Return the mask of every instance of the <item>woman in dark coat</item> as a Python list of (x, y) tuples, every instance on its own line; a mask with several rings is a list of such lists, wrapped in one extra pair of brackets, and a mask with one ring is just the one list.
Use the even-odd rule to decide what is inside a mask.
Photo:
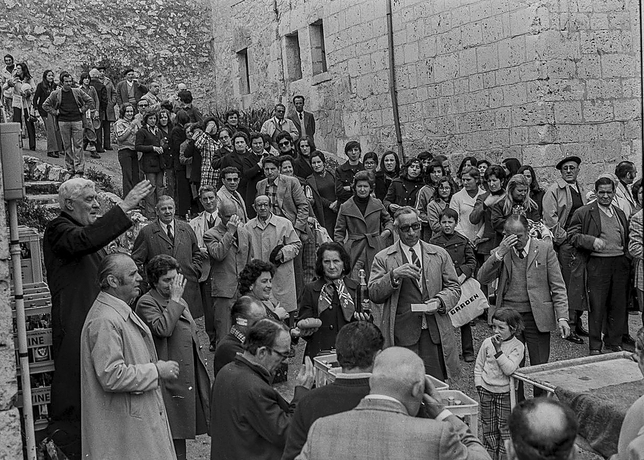
[(341, 244), (334, 242), (324, 243), (318, 248), (315, 268), (318, 279), (306, 285), (299, 300), (297, 324), (308, 318), (317, 318), (322, 321), (322, 325), (310, 335), (303, 337), (307, 342), (305, 355), (312, 359), (322, 351), (335, 348), (335, 341), (338, 331), (345, 325), (354, 320), (369, 320), (365, 313), (357, 313), (355, 307), (357, 300), (356, 294), (358, 287), (357, 283), (349, 277), (350, 271), (350, 259), (349, 255)]
[(33, 106), (38, 112), (42, 119), (46, 129), (47, 139), (47, 154), (49, 157), (58, 158), (60, 152), (64, 150), (56, 116), (47, 113), (42, 107), (43, 103), (48, 97), (58, 86), (54, 80), (54, 74), (52, 70), (44, 70), (42, 81), (37, 85), (34, 96), (33, 102)]
[(393, 180), (389, 188), (386, 196), (383, 202), (386, 208), (392, 216), (399, 209), (405, 206), (410, 206), (415, 208), (417, 203), (417, 197), (420, 190), (424, 185), (422, 174), (422, 162), (416, 158), (412, 158), (405, 163), (400, 177)]
[(186, 459), (186, 439), (194, 439), (196, 435), (207, 433), (209, 421), (209, 399), (210, 383), (207, 370), (201, 355), (196, 325), (186, 302), (182, 297), (186, 283), (184, 277), (178, 273), (179, 263), (171, 256), (161, 254), (151, 259), (147, 266), (147, 275), (152, 289), (141, 297), (137, 303), (136, 312), (151, 330), (159, 360), (168, 361), (176, 361), (179, 365), (179, 377), (175, 380), (167, 380), (163, 382), (162, 391), (178, 460)]
[(392, 151), (385, 151), (380, 160), (380, 165), (378, 170), (375, 175), (375, 196), (382, 201), (385, 197), (392, 181), (398, 177), (400, 172), (400, 161), (397, 155)]
[(307, 177), (305, 191), (309, 199), (312, 203), (313, 210), (318, 221), (327, 231), (331, 237), (334, 232), (337, 216), (338, 205), (335, 192), (335, 178), (334, 174), (326, 169), (326, 157), (322, 152), (316, 151), (311, 154), (311, 161), (313, 173)]
[(350, 256), (353, 273), (352, 278), (358, 280), (358, 269), (365, 269), (368, 278), (373, 259), (379, 251), (392, 244), (393, 222), (391, 217), (380, 200), (370, 196), (373, 189), (373, 177), (368, 171), (360, 171), (354, 176), (353, 185), (354, 195), (341, 205), (335, 227), (333, 239), (339, 243), (344, 243), (346, 249)]
[(180, 148), (182, 143), (187, 139), (186, 134), (186, 129), (190, 122), (188, 114), (184, 110), (179, 110), (175, 119), (176, 124), (172, 130), (170, 136), (169, 144), (173, 167), (175, 172), (175, 194), (174, 198), (176, 206), (176, 212), (177, 216), (184, 217), (190, 212), (192, 196), (190, 185), (186, 173), (186, 165), (180, 163)]
[(162, 158), (163, 152), (161, 132), (157, 126), (157, 116), (156, 112), (147, 112), (143, 117), (143, 126), (137, 131), (135, 141), (135, 148), (137, 152), (141, 152), (140, 167), (144, 174), (146, 179), (155, 187), (155, 191), (146, 197), (146, 216), (153, 219), (156, 215), (155, 208), (158, 199), (163, 193), (163, 179)]

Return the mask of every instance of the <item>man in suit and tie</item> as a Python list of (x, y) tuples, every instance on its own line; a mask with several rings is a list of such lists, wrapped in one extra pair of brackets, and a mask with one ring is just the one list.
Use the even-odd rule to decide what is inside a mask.
[[(308, 230), (309, 204), (302, 186), (297, 178), (279, 174), (279, 160), (275, 157), (266, 157), (263, 161), (263, 167), (265, 178), (258, 182), (256, 187), (257, 195), (266, 195), (270, 198), (271, 211), (274, 215), (286, 218), (291, 222), (300, 240), (304, 245), (309, 239)], [(302, 252), (300, 251), (294, 261), (297, 295), (299, 296), (304, 287)]]
[[(410, 350), (400, 347), (389, 347), (376, 357), (370, 383), (370, 394), (363, 398), (355, 409), (320, 419), (314, 422), (298, 460), (321, 460), (341, 458), (352, 458), (402, 460), (455, 460), (459, 459), (480, 460), (490, 460), (489, 455), (475, 434), (471, 433), (467, 425), (443, 406), (440, 394), (425, 376), (422, 360)], [(422, 418), (416, 416), (422, 411)]]
[(244, 224), (237, 214), (238, 210), (233, 203), (220, 201), (219, 206), (219, 223), (205, 233), (204, 240), (209, 255), (211, 268), (208, 286), (211, 290), (207, 293), (211, 296), (214, 314), (215, 342), (211, 341), (210, 350), (214, 351), (217, 343), (230, 331), (230, 310), (237, 297), (238, 276), (246, 264), (252, 260), (253, 254), (248, 231), (244, 228)]
[(395, 212), (394, 226), (400, 238), (399, 242), (379, 252), (374, 259), (369, 280), (370, 299), (376, 304), (383, 303), (381, 329), (385, 338), (385, 346), (401, 346), (416, 352), (424, 363), (426, 372), (441, 380), (453, 379), (459, 376), (458, 350), (451, 321), (446, 313), (458, 302), (461, 292), (457, 274), (450, 256), (444, 249), (420, 240), (421, 225), (417, 209), (407, 206)]
[(625, 213), (613, 204), (615, 193), (615, 184), (609, 177), (600, 177), (595, 183), (596, 200), (578, 209), (573, 216), (569, 230), (570, 239), (573, 246), (577, 248), (580, 256), (586, 261), (585, 268), (586, 274), (583, 292), (587, 292), (589, 307), (589, 346), (591, 355), (600, 354), (602, 347), (602, 328), (605, 323), (606, 327), (603, 342), (605, 349), (613, 352), (622, 350), (622, 344), (628, 296), (630, 263), (628, 252), (628, 222)]
[(219, 218), (217, 212), (218, 200), (214, 187), (210, 185), (202, 185), (199, 190), (199, 198), (204, 210), (189, 222), (196, 235), (198, 244), (203, 257), (199, 285), (203, 306), (205, 330), (210, 340), (211, 347), (214, 351), (214, 345), (216, 341), (216, 336), (213, 306), (210, 285), (210, 258), (204, 240), (204, 234), (210, 229), (214, 227)]
[(188, 223), (175, 219), (175, 204), (173, 198), (163, 194), (158, 200), (156, 207), (157, 220), (151, 222), (140, 231), (133, 245), (132, 256), (143, 276), (148, 262), (156, 255), (165, 254), (172, 256), (178, 261), (181, 267), (181, 272), (186, 279), (186, 285), (183, 296), (187, 303), (193, 318), (200, 318), (203, 314), (201, 295), (198, 282), (201, 275), (203, 257), (194, 231)]
[(233, 205), (236, 209), (235, 213), (242, 223), (246, 223), (248, 220), (247, 209), (246, 204), (244, 199), (238, 190), (241, 179), (240, 170), (234, 166), (227, 166), (220, 170), (220, 178), (222, 185), (217, 193), (218, 198), (221, 203), (225, 203)]
[(304, 111), (305, 98), (301, 95), (294, 96), (292, 101), (295, 107), (296, 111), (295, 113), (290, 115), (289, 118), (293, 123), (299, 132), (300, 137), (310, 136), (313, 140), (315, 133), (315, 119), (312, 113)]
[[(568, 302), (565, 285), (556, 254), (550, 242), (530, 238), (528, 221), (524, 215), (513, 214), (506, 221), (504, 227), (504, 237), (498, 248), (492, 251), (491, 255), (479, 270), (478, 279), (481, 284), (488, 284), (499, 277), (497, 292), (497, 308), (506, 307), (516, 309), (521, 315), (526, 329), (517, 337), (527, 345), (531, 365), (548, 363), (550, 351), (550, 332), (556, 330), (565, 338), (571, 333), (568, 321)], [(535, 396), (539, 393), (535, 387)]]

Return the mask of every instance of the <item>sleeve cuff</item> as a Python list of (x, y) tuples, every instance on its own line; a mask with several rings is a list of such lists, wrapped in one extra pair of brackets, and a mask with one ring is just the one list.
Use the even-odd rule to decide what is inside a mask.
[(503, 351), (501, 350), (500, 350), (496, 353), (495, 353), (494, 357), (497, 359), (501, 356), (503, 355)]
[(453, 413), (447, 409), (445, 409), (435, 417), (435, 420), (439, 421), (443, 421), (448, 417), (451, 415), (453, 415)]

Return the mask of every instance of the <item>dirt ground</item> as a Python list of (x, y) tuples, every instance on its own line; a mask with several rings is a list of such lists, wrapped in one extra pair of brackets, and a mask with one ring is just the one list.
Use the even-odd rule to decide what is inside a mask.
[[(575, 345), (552, 334), (550, 362), (587, 356), (588, 352), (587, 340), (585, 345)], [(121, 173), (116, 150), (103, 153), (101, 159), (94, 159), (87, 156), (87, 166), (109, 174), (113, 177), (113, 181), (120, 186), (122, 185)], [(473, 373), (474, 363), (466, 363), (461, 360), (462, 372), (459, 380), (451, 384), (451, 388), (457, 389), (476, 399), (477, 395), (474, 386), (474, 378)], [(210, 451), (210, 440), (208, 436), (204, 435), (188, 442), (188, 458), (192, 460), (209, 459)], [(290, 400), (293, 393), (293, 384), (299, 365), (302, 361), (303, 345), (297, 347), (297, 354), (289, 363), (289, 378), (287, 383), (281, 384), (278, 388), (285, 398)], [(203, 353), (211, 376), (213, 372), (212, 353), (208, 351), (208, 339), (204, 331), (203, 318), (197, 320)], [(491, 335), (491, 330), (485, 322), (477, 321), (472, 330), (475, 347), (476, 352), (484, 339)], [(50, 163), (64, 167), (64, 158), (55, 159), (46, 157), (46, 146), (44, 140), (38, 139), (36, 152), (25, 151), (24, 154), (34, 156)], [(642, 326), (641, 317), (637, 315), (629, 315), (629, 327), (632, 336)], [(580, 449), (580, 459), (587, 460), (596, 460), (602, 458), (586, 450)]]

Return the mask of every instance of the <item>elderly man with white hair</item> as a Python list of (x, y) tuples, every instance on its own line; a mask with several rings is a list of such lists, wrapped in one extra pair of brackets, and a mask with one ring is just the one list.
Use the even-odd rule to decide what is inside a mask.
[[(52, 429), (59, 425), (68, 434), (70, 444), (75, 443), (73, 450), (80, 453), (80, 424), (81, 410), (80, 387), (80, 334), (87, 314), (100, 290), (97, 280), (98, 266), (106, 254), (104, 247), (133, 225), (127, 213), (153, 190), (149, 181), (142, 181), (135, 186), (122, 202), (112, 208), (103, 217), (98, 217), (99, 206), (93, 181), (82, 178), (73, 178), (63, 183), (59, 189), (60, 216), (49, 223), (44, 234), (44, 259), (52, 301), (52, 322), (53, 344), (52, 349), (55, 366), (51, 395), (51, 405)], [(69, 457), (76, 452), (65, 452)]]
[(303, 450), (296, 460), (318, 460), (340, 458), (406, 460), (422, 459), (449, 460), (465, 459), (474, 460), (490, 460), (489, 456), (479, 440), (464, 423), (444, 406), (440, 394), (425, 375), (423, 360), (410, 350), (400, 347), (389, 347), (376, 357), (370, 382), (370, 394), (363, 398), (356, 408), (350, 411), (318, 419), (310, 428)]

